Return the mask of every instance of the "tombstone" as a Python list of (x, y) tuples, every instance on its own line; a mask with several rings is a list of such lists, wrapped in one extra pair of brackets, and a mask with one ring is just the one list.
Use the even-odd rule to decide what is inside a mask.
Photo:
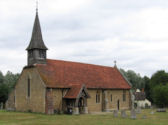
[(141, 113), (141, 108), (138, 106), (136, 110), (136, 113), (139, 114)]
[(164, 108), (159, 108), (158, 107), (157, 112), (166, 112), (166, 109)]
[(126, 118), (126, 111), (124, 110), (121, 111), (121, 116), (122, 118)]
[(133, 108), (133, 110), (131, 110), (131, 117), (130, 115), (131, 119), (136, 119), (136, 112)]
[(118, 117), (118, 110), (114, 110), (113, 113), (114, 117)]
[(153, 115), (154, 113), (154, 111), (151, 111), (150, 114)]

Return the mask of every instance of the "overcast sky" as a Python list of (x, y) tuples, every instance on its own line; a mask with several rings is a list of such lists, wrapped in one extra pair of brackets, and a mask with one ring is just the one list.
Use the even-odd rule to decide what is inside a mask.
[[(168, 0), (39, 0), (39, 15), (44, 41), (46, 45), (49, 49), (47, 54), (48, 58), (53, 59), (65, 60), (81, 62), (101, 65), (110, 66), (114, 66), (114, 60), (117, 60), (117, 66), (126, 70), (130, 69), (135, 71), (143, 76), (146, 75), (150, 76), (158, 70), (163, 69), (168, 70)], [(35, 0), (0, 0), (0, 69), (4, 74), (9, 70), (15, 73), (20, 73), (22, 69), (27, 63), (27, 54), (25, 50), (30, 41), (35, 15)]]

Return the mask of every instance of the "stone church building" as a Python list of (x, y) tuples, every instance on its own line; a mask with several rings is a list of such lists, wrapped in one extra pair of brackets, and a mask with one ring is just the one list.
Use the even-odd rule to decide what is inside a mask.
[(116, 110), (126, 109), (130, 109), (131, 105), (131, 98), (130, 91), (131, 87), (127, 81), (117, 68), (117, 66), (111, 67), (89, 64), (67, 61), (47, 59), (47, 48), (43, 40), (39, 21), (38, 12), (36, 12), (36, 15), (32, 35), (30, 43), (27, 48), (27, 66), (24, 67), (20, 76), (17, 82), (13, 91), (9, 95), (8, 101), (6, 103), (6, 108), (9, 110), (24, 111), (39, 112), (49, 114), (57, 113), (60, 112), (77, 114)]

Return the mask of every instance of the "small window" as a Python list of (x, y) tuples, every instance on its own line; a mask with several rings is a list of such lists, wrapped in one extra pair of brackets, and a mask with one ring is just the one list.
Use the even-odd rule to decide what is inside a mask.
[(29, 58), (33, 57), (33, 51), (31, 49), (28, 54)]
[(27, 96), (30, 97), (30, 78), (28, 78), (27, 87)]
[(126, 90), (123, 90), (123, 101), (126, 101)]
[(45, 53), (45, 51), (43, 50), (39, 50), (39, 54), (40, 58), (46, 58)]
[(96, 94), (96, 103), (100, 103), (100, 93), (98, 91)]
[(112, 93), (110, 97), (111, 101), (112, 103)]

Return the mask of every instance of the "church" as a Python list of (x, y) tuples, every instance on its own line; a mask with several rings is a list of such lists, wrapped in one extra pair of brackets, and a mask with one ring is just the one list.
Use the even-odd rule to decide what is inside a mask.
[(130, 92), (131, 86), (125, 78), (120, 72), (117, 68), (117, 66), (111, 67), (76, 62), (50, 59), (47, 59), (47, 51), (48, 49), (44, 43), (42, 35), (38, 13), (37, 10), (36, 14), (32, 34), (30, 42), (27, 48), (27, 65), (23, 69), (19, 78), (13, 90), (9, 95), (6, 105), (6, 110), (12, 110), (26, 112), (36, 112), (49, 114), (60, 113), (83, 114), (98, 112), (107, 112), (115, 110), (123, 110), (130, 109), (131, 105), (131, 96)]

